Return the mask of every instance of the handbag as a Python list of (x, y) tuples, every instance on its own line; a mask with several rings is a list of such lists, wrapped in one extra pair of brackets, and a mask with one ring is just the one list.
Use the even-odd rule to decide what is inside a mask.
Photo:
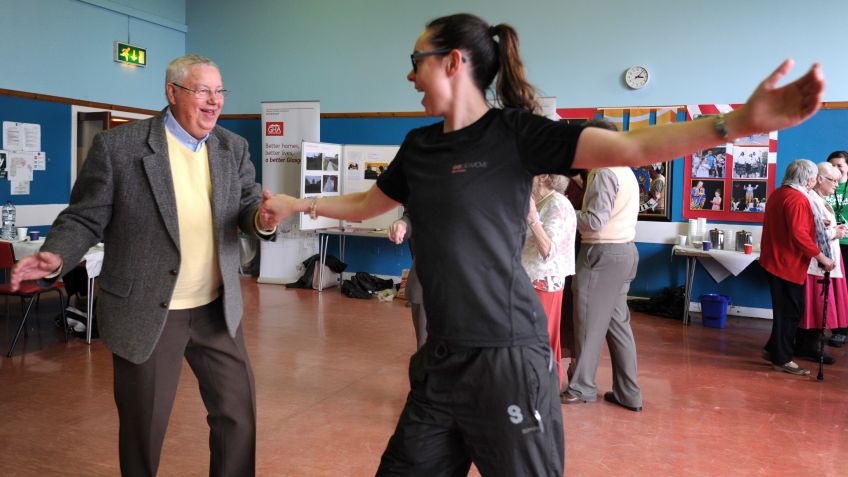
[(313, 271), (312, 282), (312, 288), (316, 290), (324, 289), (330, 287), (338, 286), (340, 274), (335, 272), (328, 266), (324, 264), (323, 270), (323, 274), (317, 269), (318, 262), (316, 262), (315, 270)]
[[(320, 289), (318, 285), (322, 285), (319, 270), (320, 261), (318, 253), (303, 261), (304, 272), (300, 279), (293, 283), (285, 284), (286, 288), (307, 288)], [(323, 288), (338, 285), (339, 278), (339, 274), (344, 271), (347, 265), (331, 255), (327, 255), (325, 261), (323, 279)]]

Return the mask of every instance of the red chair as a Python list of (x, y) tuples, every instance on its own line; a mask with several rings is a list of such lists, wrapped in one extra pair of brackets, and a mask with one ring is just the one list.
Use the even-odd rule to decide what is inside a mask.
[[(34, 281), (26, 281), (22, 283), (17, 291), (12, 291), (11, 287), (8, 283), (0, 284), (0, 296), (15, 296), (21, 298), (21, 307), (23, 312), (23, 316), (19, 327), (6, 356), (11, 357), (14, 348), (22, 332), (25, 328), (25, 324), (33, 304), (40, 296), (42, 292), (55, 291), (59, 294), (60, 302), (60, 318), (63, 324), (65, 342), (68, 340), (69, 331), (64, 314), (65, 310), (65, 297), (63, 291), (63, 284), (58, 281), (46, 288), (41, 287)], [(8, 242), (0, 242), (0, 268), (7, 270), (11, 270), (15, 263), (14, 250), (12, 244)]]

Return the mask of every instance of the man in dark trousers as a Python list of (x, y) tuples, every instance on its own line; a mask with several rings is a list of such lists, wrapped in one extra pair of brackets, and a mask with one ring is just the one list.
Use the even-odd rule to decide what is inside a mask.
[(69, 206), (57, 218), (39, 254), (20, 260), (12, 274), (13, 288), (23, 280), (54, 280), (73, 269), (90, 247), (101, 241), (106, 244), (97, 307), (100, 336), (113, 355), (114, 391), (120, 422), (119, 443), (121, 474), (127, 476), (155, 476), (184, 357), (197, 377), (210, 424), (210, 475), (247, 476), (255, 474), (256, 422), (254, 380), (240, 325), (243, 308), (238, 271), (240, 261), (238, 230), (269, 239), (277, 224), (261, 212), (263, 199), (244, 139), (216, 125), (226, 94), (217, 65), (207, 58), (189, 54), (171, 62), (167, 68), (165, 91), (169, 106), (154, 117), (98, 134), (71, 194)]

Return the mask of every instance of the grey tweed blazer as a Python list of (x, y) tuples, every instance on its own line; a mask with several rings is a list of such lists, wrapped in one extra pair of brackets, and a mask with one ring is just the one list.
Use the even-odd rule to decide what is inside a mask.
[[(163, 111), (153, 118), (124, 125), (97, 135), (72, 191), (69, 205), (56, 219), (41, 250), (61, 254), (65, 264), (64, 272), (70, 271), (90, 247), (101, 241), (105, 243), (105, 254), (100, 277), (96, 314), (100, 337), (112, 352), (134, 363), (142, 363), (149, 358), (162, 332), (175, 286), (181, 258), (179, 243), (179, 235), (192, 232), (179, 230), (174, 188), (169, 161)], [(240, 262), (238, 229), (256, 236), (254, 217), (261, 199), (261, 188), (256, 182), (245, 139), (217, 126), (210, 134), (207, 145), (212, 187), (212, 206), (215, 240), (223, 283), (222, 297), (226, 323), (230, 335), (234, 336), (241, 320), (243, 308), (238, 272)], [(212, 237), (197, 237), (209, 241)]]

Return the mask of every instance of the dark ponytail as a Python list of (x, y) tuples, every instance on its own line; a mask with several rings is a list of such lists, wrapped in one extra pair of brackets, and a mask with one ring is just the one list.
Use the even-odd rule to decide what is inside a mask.
[(518, 36), (514, 28), (506, 24), (491, 26), (479, 17), (469, 14), (456, 14), (432, 20), (426, 27), (429, 34), (428, 40), (437, 49), (457, 49), (462, 51), (469, 59), (473, 68), (472, 75), (475, 84), (485, 96), (496, 76), (495, 97), (503, 107), (521, 108), (536, 113), (541, 112), (535, 89), (526, 79), (525, 71), (520, 58)]
[(499, 60), (500, 66), (497, 77), (496, 88), (496, 94), (504, 106), (522, 108), (535, 113), (541, 113), (541, 108), (538, 102), (535, 88), (527, 81), (524, 67), (519, 54), (519, 41), (517, 33), (514, 28), (507, 24), (500, 24), (491, 28), (497, 35), (499, 39)]

